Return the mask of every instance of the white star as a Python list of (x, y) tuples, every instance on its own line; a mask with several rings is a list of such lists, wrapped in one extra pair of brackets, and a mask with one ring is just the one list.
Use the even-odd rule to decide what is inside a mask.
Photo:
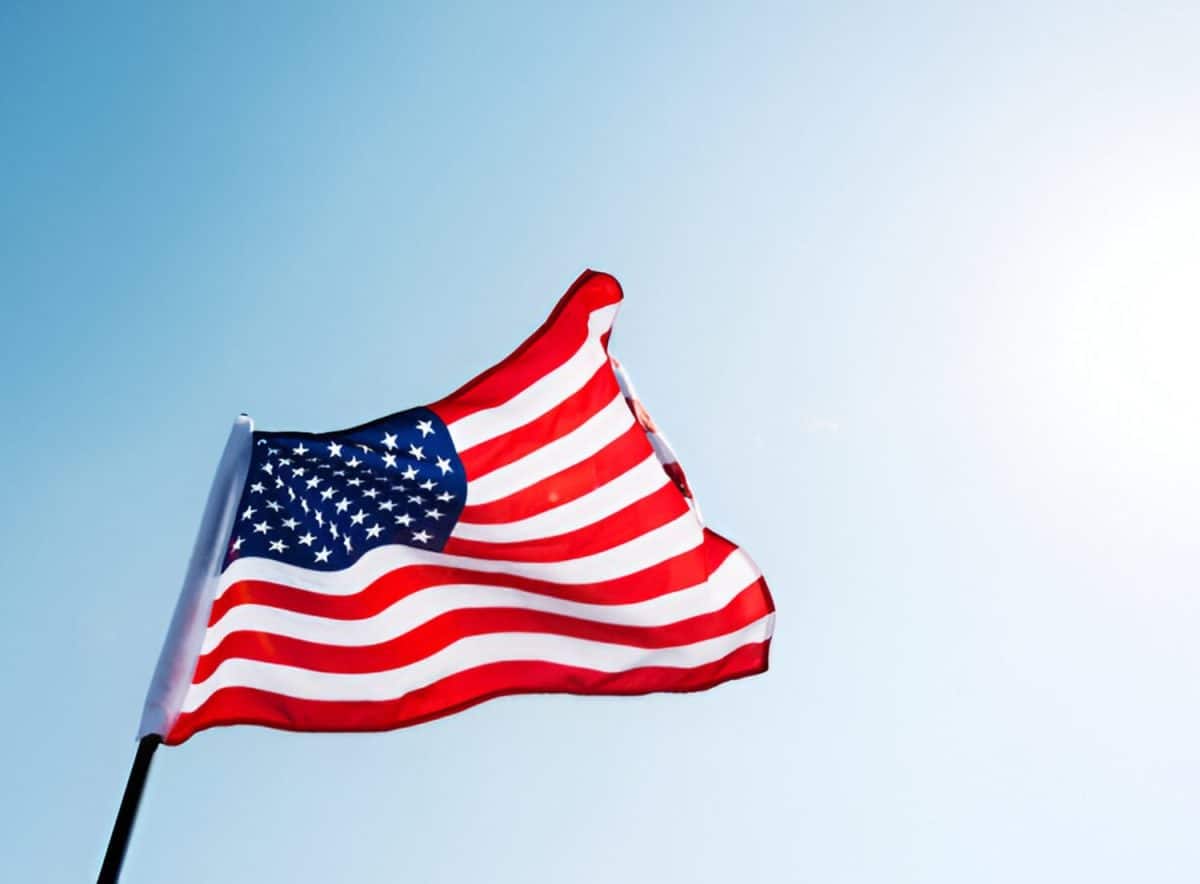
[(289, 458), (283, 458), (278, 461), (281, 466), (290, 466), (292, 462)]
[(336, 490), (332, 487), (328, 487), (320, 493), (321, 499), (326, 501), (333, 497), (336, 494)]
[(375, 539), (382, 533), (383, 529), (377, 525), (372, 525), (367, 530), (366, 535), (368, 539)]
[(338, 538), (339, 534), (336, 523), (331, 521), (329, 526), (331, 535), (334, 539)]
[(439, 510), (435, 509), (425, 510), (426, 517), (431, 518), (437, 521), (441, 519), (443, 515)]
[(383, 439), (383, 445), (390, 450), (397, 448), (397, 435), (385, 433)]
[(243, 543), (243, 538), (239, 536), (234, 541), (231, 548), (233, 552), (239, 551)]
[(368, 445), (362, 443), (358, 443), (357, 446), (359, 449), (365, 453), (370, 453), (372, 448)]
[(253, 493), (263, 493), (265, 489), (263, 484), (260, 482), (256, 482), (251, 485), (250, 488)]
[(346, 472), (343, 470), (336, 470), (331, 473), (335, 476), (345, 476)]
[(425, 455), (421, 446), (417, 446), (415, 443), (410, 445), (409, 450), (409, 454), (417, 460), (420, 461), (425, 459)]
[(254, 529), (255, 533), (266, 534), (270, 529), (269, 523), (264, 520), (264, 521), (255, 524)]
[(422, 530), (413, 533), (412, 538), (414, 540), (423, 543), (427, 543), (431, 539), (431, 535)]
[(273, 474), (273, 467), (271, 463), (267, 462), (262, 465), (260, 469), (265, 472), (269, 474)]
[(275, 488), (278, 489), (283, 487), (284, 483), (281, 478), (275, 477)]
[(294, 502), (296, 499), (296, 495), (293, 489), (289, 486), (287, 489), (289, 500)]
[(294, 455), (299, 456), (303, 456), (307, 454), (309, 450), (304, 445), (302, 441), (298, 446), (292, 449)]
[(362, 524), (365, 519), (366, 515), (360, 507), (357, 513), (351, 516), (351, 525), (356, 526)]
[(408, 465), (402, 475), (403, 478), (407, 480), (415, 480), (418, 475), (416, 468), (411, 465)]
[(424, 498), (419, 495), (409, 495), (407, 500), (411, 503), (414, 503), (419, 505), (424, 503)]
[(438, 495), (437, 494), (437, 499), (444, 502), (448, 502), (454, 499), (454, 495), (449, 492), (444, 492)]
[(315, 489), (319, 485), (322, 480), (319, 476), (313, 476), (306, 481), (306, 487), (310, 490)]
[(412, 517), (405, 513), (394, 517), (396, 523), (405, 527), (409, 526), (412, 521)]
[(322, 549), (315, 554), (315, 560), (317, 563), (328, 562), (331, 552), (328, 548), (323, 546)]
[(353, 456), (350, 460), (346, 461), (346, 465), (351, 468), (356, 468), (361, 465), (362, 461), (358, 460), (356, 456)]
[(330, 442), (328, 445), (330, 457), (340, 457), (341, 453), (342, 445), (335, 442)]
[(310, 532), (306, 532), (304, 535), (298, 538), (299, 543), (306, 546), (310, 546), (316, 538)]
[(442, 470), (443, 476), (453, 471), (449, 460), (438, 456), (436, 464), (437, 467)]
[(339, 514), (345, 512), (348, 508), (350, 504), (348, 499), (344, 498), (335, 505), (335, 509)]
[(293, 475), (297, 477), (303, 477), (306, 472), (306, 468), (301, 466), (293, 468)]
[(242, 520), (247, 520), (252, 517), (257, 510), (253, 506), (248, 506), (241, 516)]
[(418, 486), (425, 490), (429, 491), (433, 490), (436, 486), (436, 482), (432, 480), (427, 480)]
[(315, 510), (314, 515), (315, 519), (319, 526), (323, 527), (324, 523), (324, 516), (320, 510)]
[(378, 496), (378, 490), (373, 488), (369, 488), (363, 492), (363, 497), (366, 498), (373, 499)]
[(391, 511), (395, 506), (394, 502), (388, 500), (384, 500), (378, 504), (379, 510), (384, 511)]
[(298, 526), (299, 522), (293, 518), (290, 517), (282, 522), (284, 526), (291, 530), (295, 530)]
[(387, 452), (383, 457), (385, 468), (396, 468), (396, 455)]
[(428, 420), (418, 421), (416, 427), (422, 434), (422, 438), (426, 437), (434, 432), (432, 422)]
[(268, 448), (268, 456), (274, 456), (279, 453), (279, 449), (273, 448)]
[(276, 552), (282, 553), (289, 547), (280, 539), (270, 543), (270, 550)]
[(282, 506), (277, 502), (272, 500), (267, 502), (266, 506), (274, 512), (278, 512), (282, 510)]
[(346, 535), (343, 539), (344, 546), (347, 553), (349, 553), (353, 550), (350, 536)]
[(362, 484), (362, 480), (356, 477), (351, 479), (346, 482), (350, 486), (357, 487)]
[(300, 502), (301, 507), (305, 513), (308, 513), (310, 510), (308, 503), (305, 499), (301, 499)]

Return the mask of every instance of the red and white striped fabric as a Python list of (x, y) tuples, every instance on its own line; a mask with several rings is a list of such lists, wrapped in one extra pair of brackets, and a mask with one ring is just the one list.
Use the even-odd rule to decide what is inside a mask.
[(395, 545), (376, 550), (343, 570), (320, 571), (259, 557), (243, 558), (220, 570), (246, 473), (249, 424), (242, 419), (225, 453), (169, 637), (148, 697), (141, 730), (177, 744), (207, 727), (244, 722), (303, 731), (360, 731), (396, 728), (439, 717), (499, 695), (534, 692), (618, 694), (697, 690), (766, 670), (774, 609), (765, 581), (746, 553), (703, 525), (682, 470), (607, 347), (622, 292), (614, 277), (588, 271), (568, 291), (545, 324), (508, 358), (430, 408), (445, 423), (466, 473), (466, 504), (442, 551)]

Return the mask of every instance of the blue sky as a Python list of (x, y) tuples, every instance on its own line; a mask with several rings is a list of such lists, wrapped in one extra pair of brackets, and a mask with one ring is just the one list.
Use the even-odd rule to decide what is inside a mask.
[(376, 735), (295, 735), (248, 727), (212, 731), (158, 754), (124, 881), (727, 882), (1194, 881), (1200, 872), (1200, 649), (1199, 399), (1200, 241), (1200, 11), (1192, 4), (964, 4), (467, 6), (339, 5), (7, 7), (0, 13), (0, 318), (3, 322), (0, 532), (9, 579), (0, 597), (0, 673), (6, 701), (0, 875), (7, 881), (85, 881), (96, 872), (133, 750), (133, 731), (229, 422), (244, 409), (265, 429), (326, 430), (436, 399), (502, 356), (533, 330), (583, 267), (614, 272), (628, 295), (612, 343), (681, 456), (711, 525), (747, 547), (769, 578), (780, 611), (770, 673), (696, 696), (641, 698), (510, 697), (416, 729)]

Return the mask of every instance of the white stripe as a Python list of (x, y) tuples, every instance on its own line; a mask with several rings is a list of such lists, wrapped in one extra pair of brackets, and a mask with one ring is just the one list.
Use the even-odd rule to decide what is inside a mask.
[(202, 654), (212, 652), (228, 635), (240, 631), (250, 631), (328, 645), (345, 646), (369, 646), (404, 635), (439, 616), (455, 610), (482, 608), (511, 608), (555, 614), (601, 623), (642, 627), (662, 626), (720, 610), (761, 576), (751, 559), (737, 549), (702, 583), (641, 602), (621, 604), (582, 603), (511, 588), (471, 584), (435, 586), (414, 593), (373, 616), (355, 620), (326, 618), (264, 605), (238, 605), (205, 633)]
[(593, 311), (588, 317), (588, 334), (583, 344), (566, 362), (544, 375), (501, 405), (475, 412), (451, 423), (448, 427), (457, 451), (464, 452), (474, 446), (524, 425), (550, 410), (582, 387), (608, 359), (600, 339), (612, 326), (620, 304), (614, 304)]
[(652, 494), (670, 481), (656, 457), (652, 454), (641, 463), (603, 485), (574, 500), (524, 519), (506, 523), (486, 524), (459, 522), (450, 535), (459, 539), (501, 543), (534, 540), (574, 531), (592, 524)]
[(703, 531), (695, 516), (689, 511), (670, 522), (622, 544), (594, 554), (558, 562), (516, 562), (488, 560), (421, 550), (402, 545), (386, 545), (370, 550), (348, 568), (338, 571), (322, 572), (260, 557), (247, 557), (236, 561), (222, 574), (216, 597), (220, 598), (233, 584), (245, 580), (265, 581), (323, 594), (342, 596), (356, 594), (390, 571), (413, 565), (430, 565), (467, 569), (482, 573), (501, 573), (568, 585), (606, 581), (629, 575), (692, 549), (703, 542)]
[(636, 391), (629, 376), (620, 362), (614, 357), (610, 356), (610, 361), (617, 379), (619, 387), (624, 395), (631, 400), (636, 400), (637, 396)]
[(648, 666), (687, 669), (717, 661), (748, 644), (765, 641), (771, 634), (774, 614), (769, 614), (738, 631), (691, 644), (667, 648), (647, 649), (543, 633), (500, 633), (467, 637), (420, 661), (393, 670), (361, 674), (327, 673), (238, 658), (223, 661), (204, 682), (191, 686), (184, 702), (184, 711), (193, 712), (221, 688), (247, 687), (303, 700), (334, 701), (380, 701), (396, 699), (460, 672), (483, 665), (508, 661), (536, 661), (614, 673)]
[(664, 465), (678, 462), (669, 444), (661, 434), (646, 430), (646, 435), (651, 444), (659, 461)]
[(588, 458), (616, 439), (634, 424), (634, 416), (619, 393), (603, 408), (577, 428), (519, 459), (476, 479), (469, 479), (466, 504), (475, 505), (488, 503), (501, 499)]

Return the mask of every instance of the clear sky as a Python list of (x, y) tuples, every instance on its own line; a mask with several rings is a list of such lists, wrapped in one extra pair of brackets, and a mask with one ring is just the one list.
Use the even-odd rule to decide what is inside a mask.
[(6, 5), (0, 11), (0, 452), (4, 725), (1, 729), (0, 879), (70, 883), (94, 878), (134, 749), (134, 728), (229, 423), (244, 409), (265, 429), (327, 430), (434, 400), (504, 355), (531, 331), (585, 266), (615, 273), (627, 292), (612, 344), (682, 458), (710, 524), (747, 547), (770, 579), (779, 611), (771, 672), (699, 695), (644, 698), (510, 697), (413, 729), (377, 735), (295, 735), (248, 727), (211, 731), (158, 755), (127, 864), (125, 882), (741, 882), (1196, 882), (1200, 873), (1200, 398), (1200, 61), (1200, 6), (1080, 4), (613, 5), (296, 4)]

